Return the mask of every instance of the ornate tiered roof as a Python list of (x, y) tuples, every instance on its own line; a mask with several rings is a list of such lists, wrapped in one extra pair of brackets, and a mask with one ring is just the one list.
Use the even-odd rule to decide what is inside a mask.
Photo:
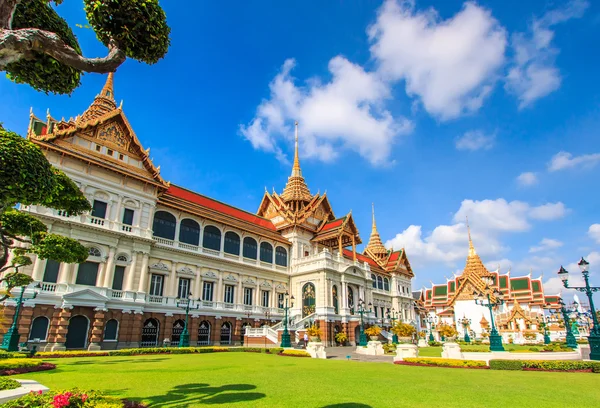
[(284, 202), (289, 202), (306, 203), (311, 202), (312, 196), (302, 174), (299, 160), (298, 145), (298, 122), (295, 122), (295, 153), (291, 176), (289, 178), (281, 196)]
[(372, 229), (368, 244), (367, 245), (364, 252), (374, 258), (381, 260), (388, 257), (388, 251), (383, 244), (380, 237), (379, 233), (377, 229), (375, 217), (374, 204), (372, 204)]
[(110, 112), (114, 111), (117, 107), (114, 97), (114, 72), (109, 73), (105, 84), (100, 93), (95, 98), (93, 102), (87, 110), (83, 113), (79, 119), (82, 122), (86, 122), (101, 117)]

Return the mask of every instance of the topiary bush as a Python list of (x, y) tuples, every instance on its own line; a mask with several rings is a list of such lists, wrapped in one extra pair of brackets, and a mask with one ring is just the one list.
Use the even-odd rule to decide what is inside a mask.
[(279, 352), (279, 355), (284, 356), (303, 357), (311, 357), (309, 353), (303, 350), (284, 349), (280, 354)]
[(474, 368), (478, 367), (483, 368), (487, 368), (485, 361), (471, 360), (456, 359), (440, 358), (406, 358), (402, 361), (409, 363), (423, 365), (435, 366), (442, 367), (463, 367)]
[[(27, 83), (35, 89), (46, 93), (50, 92), (62, 94), (69, 94), (80, 85), (81, 71), (63, 64), (47, 54), (34, 51), (31, 59), (22, 59), (7, 65), (6, 70), (9, 78), (17, 83)], [(48, 0), (30, 0), (20, 2), (15, 11), (12, 25), (12, 29), (29, 28), (38, 28), (55, 33), (68, 45), (81, 55), (81, 50), (75, 35), (64, 19), (58, 15), (50, 5)]]
[(497, 359), (493, 359), (489, 361), (489, 365), (490, 369), (497, 370), (522, 370), (523, 364), (521, 360), (507, 360)]

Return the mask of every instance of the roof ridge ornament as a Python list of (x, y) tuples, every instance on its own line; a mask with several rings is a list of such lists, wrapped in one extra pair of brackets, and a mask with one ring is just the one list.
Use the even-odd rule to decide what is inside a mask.
[(90, 106), (81, 116), (82, 121), (86, 122), (100, 117), (112, 111), (118, 109), (114, 97), (114, 72), (110, 72), (102, 89), (98, 95), (94, 99), (94, 100)]
[[(307, 203), (313, 198), (302, 174), (299, 159), (298, 127), (297, 120), (295, 123), (295, 146), (294, 161), (291, 174), (282, 193), (281, 197), (286, 203), (291, 201), (299, 203)], [(299, 204), (295, 206), (295, 210), (299, 210), (301, 206)]]

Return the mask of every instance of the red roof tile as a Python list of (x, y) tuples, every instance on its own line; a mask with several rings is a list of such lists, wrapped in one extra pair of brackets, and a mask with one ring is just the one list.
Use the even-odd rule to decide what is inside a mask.
[(388, 261), (388, 262), (395, 261), (398, 259), (401, 253), (401, 251), (396, 251), (392, 253)]
[(334, 220), (325, 224), (321, 230), (321, 232), (323, 232), (333, 228), (335, 228), (342, 225), (345, 218), (346, 217), (335, 220)]
[(271, 221), (231, 206), (210, 198), (173, 185), (171, 185), (168, 189), (165, 194), (173, 196), (202, 206), (239, 219), (262, 227), (273, 231), (277, 230)]
[[(362, 262), (366, 262), (370, 265), (379, 269), (380, 269), (380, 267), (375, 260), (374, 260), (369, 257), (359, 253), (356, 253), (356, 259)], [(343, 249), (343, 254), (345, 258), (351, 259), (353, 258), (353, 254), (351, 250)]]

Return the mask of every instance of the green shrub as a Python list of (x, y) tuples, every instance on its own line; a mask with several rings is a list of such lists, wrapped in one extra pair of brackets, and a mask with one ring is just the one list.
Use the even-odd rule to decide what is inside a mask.
[(481, 348), (475, 347), (460, 347), (461, 351), (464, 352), (488, 352), (489, 350)]
[(508, 360), (496, 359), (492, 359), (489, 363), (490, 369), (499, 370), (522, 370), (523, 366), (522, 360)]
[(274, 354), (278, 354), (284, 351), (284, 349), (279, 347), (274, 347), (276, 348), (272, 348), (268, 349), (270, 353)]
[(29, 359), (16, 358), (18, 359), (8, 359), (0, 360), (0, 370), (15, 369), (29, 367), (36, 367), (42, 364), (43, 362)]
[(540, 352), (540, 348), (536, 347), (530, 347), (528, 350), (528, 351), (533, 352)]
[(410, 363), (422, 364), (427, 365), (443, 367), (487, 367), (485, 361), (471, 360), (454, 359), (440, 358), (405, 358), (404, 361)]
[[(133, 406), (142, 407), (146, 406), (140, 404), (132, 405), (131, 402), (125, 402), (117, 397), (107, 396), (95, 391), (87, 391), (76, 389), (69, 390), (51, 391), (45, 394), (30, 393), (25, 396), (18, 399), (6, 402), (1, 406), (4, 408), (19, 408), (50, 407), (54, 407), (53, 401), (56, 396), (66, 397), (69, 403), (68, 407), (103, 408), (120, 408)], [(85, 397), (85, 402), (82, 402), (82, 397)]]
[(305, 357), (310, 357), (309, 353), (303, 350), (285, 349), (280, 353), (278, 354), (286, 356)]
[(396, 350), (396, 345), (391, 343), (386, 343), (382, 346), (386, 354), (387, 353), (394, 353)]
[(47, 352), (39, 352), (35, 354), (35, 358), (55, 358), (76, 357), (89, 357), (108, 356), (109, 352), (78, 351), (77, 351), (51, 351)]
[(20, 383), (12, 379), (6, 378), (0, 378), (0, 391), (7, 390), (15, 389), (20, 387), (21, 385)]
[(430, 341), (428, 342), (429, 346), (436, 347), (441, 346), (442, 344), (442, 343), (435, 341)]
[(12, 352), (0, 351), (0, 359), (5, 359), (12, 358), (10, 359), (19, 358), (26, 358), (29, 356), (28, 353), (14, 352)]
[(596, 373), (600, 372), (600, 363), (591, 361), (573, 360), (522, 360), (523, 368), (564, 371), (575, 370), (591, 370)]

